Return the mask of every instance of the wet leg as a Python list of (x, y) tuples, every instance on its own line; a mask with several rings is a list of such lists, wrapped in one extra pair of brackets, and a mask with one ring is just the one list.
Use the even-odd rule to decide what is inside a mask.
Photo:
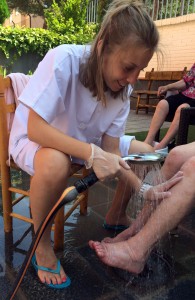
[[(121, 177), (117, 185), (116, 191), (113, 200), (112, 205), (106, 216), (106, 223), (112, 225), (116, 225), (118, 224), (123, 225), (127, 225), (127, 226), (131, 223), (129, 218), (126, 213), (126, 209), (129, 201), (131, 197), (132, 193), (139, 190), (141, 183), (137, 176), (130, 170), (131, 171), (125, 171)], [(133, 140), (129, 146), (129, 154), (137, 152), (151, 152), (153, 151), (153, 147), (145, 143), (141, 142), (142, 141)]]
[(177, 225), (189, 211), (194, 204), (195, 194), (195, 188), (193, 184), (195, 179), (195, 175), (194, 171), (195, 165), (195, 157), (188, 160), (182, 167), (181, 170), (183, 171), (184, 177), (180, 182), (171, 188), (171, 196), (162, 201), (143, 228), (133, 237), (125, 241), (114, 243), (97, 242), (91, 241), (89, 243), (90, 247), (94, 249), (99, 258), (107, 265), (127, 270), (130, 272), (138, 273), (142, 271), (147, 258), (156, 242)]

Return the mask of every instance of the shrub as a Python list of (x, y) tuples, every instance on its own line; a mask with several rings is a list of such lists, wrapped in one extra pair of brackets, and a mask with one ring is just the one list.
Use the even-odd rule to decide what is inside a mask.
[(44, 56), (48, 50), (57, 46), (61, 44), (86, 44), (90, 42), (93, 38), (95, 31), (95, 25), (87, 25), (85, 33), (81, 30), (75, 34), (71, 33), (66, 34), (62, 35), (51, 31), (39, 28), (21, 28), (17, 27), (13, 28), (9, 27), (4, 27), (0, 26), (0, 50), (2, 51), (6, 58), (10, 58), (10, 53), (15, 53), (14, 59), (18, 59), (16, 58), (24, 53), (33, 52), (41, 56)]
[(1, 0), (0, 3), (0, 24), (3, 24), (6, 18), (8, 18), (10, 14), (7, 3), (5, 0)]
[(51, 7), (47, 9), (45, 9), (44, 14), (47, 25), (47, 28), (50, 30), (61, 34), (74, 33), (74, 34), (81, 31), (81, 29), (83, 33), (87, 27), (86, 15), (87, 13), (87, 7), (89, 0), (66, 0), (68, 1), (61, 0), (59, 4), (57, 4), (54, 0)]

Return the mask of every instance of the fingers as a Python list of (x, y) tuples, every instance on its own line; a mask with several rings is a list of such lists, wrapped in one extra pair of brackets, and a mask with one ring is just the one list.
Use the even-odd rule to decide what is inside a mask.
[(129, 170), (130, 168), (130, 167), (127, 163), (127, 162), (123, 160), (123, 159), (119, 157), (119, 161), (120, 167), (121, 165), (124, 169)]
[(155, 200), (159, 200), (167, 198), (171, 196), (171, 192), (170, 191), (166, 191), (164, 192), (154, 192), (154, 198)]
[(172, 178), (183, 176), (183, 171), (179, 171), (171, 178), (169, 179), (174, 179)]
[(158, 89), (158, 95), (162, 95), (166, 93), (167, 91), (167, 86), (160, 86)]
[(98, 147), (99, 146), (94, 145), (93, 148), (94, 150), (93, 155), (92, 166), (94, 171), (96, 175), (100, 181), (104, 181), (106, 179), (111, 179), (119, 176), (122, 171), (122, 169), (129, 170), (130, 168), (128, 164), (119, 156), (115, 154), (109, 153), (105, 151)]
[(170, 179), (161, 185), (162, 190), (168, 190), (180, 181), (183, 177), (183, 172), (180, 171), (178, 172)]
[(165, 182), (150, 189), (153, 189), (153, 193), (150, 193), (150, 200), (160, 200), (165, 198), (170, 197), (171, 193), (170, 189), (174, 186), (180, 181), (182, 180), (183, 176), (183, 172), (179, 171), (179, 172), (175, 174), (172, 178)]
[(96, 175), (100, 181), (104, 181), (106, 179), (110, 179), (114, 178), (120, 173), (121, 167), (119, 163), (119, 157), (116, 155), (104, 152), (103, 151), (100, 158), (100, 156), (94, 159), (93, 166), (94, 171), (96, 174)]

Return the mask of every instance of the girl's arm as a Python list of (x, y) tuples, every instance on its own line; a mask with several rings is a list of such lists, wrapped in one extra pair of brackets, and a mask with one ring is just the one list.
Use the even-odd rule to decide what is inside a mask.
[(59, 130), (53, 127), (49, 124), (41, 117), (31, 109), (29, 113), (28, 126), (28, 136), (30, 140), (42, 146), (42, 147), (53, 148), (60, 151), (64, 153), (84, 160), (88, 160), (91, 155), (91, 148), (90, 144), (83, 142), (66, 135)]
[(115, 138), (110, 136), (106, 134), (104, 134), (102, 138), (102, 142), (101, 146), (103, 150), (108, 152), (113, 153), (117, 155), (121, 156), (121, 154), (119, 148), (119, 138)]
[(108, 153), (97, 146), (82, 142), (67, 135), (66, 135), (50, 125), (42, 118), (36, 113), (31, 109), (29, 113), (28, 126), (28, 136), (30, 140), (37, 143), (43, 147), (52, 148), (60, 151), (64, 153), (78, 158), (87, 161), (88, 167), (93, 168), (98, 178), (102, 181), (109, 177), (112, 178), (121, 172), (122, 169), (129, 169), (129, 166), (124, 162), (120, 156), (110, 153)]

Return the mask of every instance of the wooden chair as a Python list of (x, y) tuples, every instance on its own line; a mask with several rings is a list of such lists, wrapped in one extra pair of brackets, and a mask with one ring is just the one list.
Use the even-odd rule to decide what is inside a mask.
[[(8, 153), (8, 149), (9, 133), (11, 128), (10, 123), (13, 116), (16, 108), (16, 104), (14, 100), (12, 101), (13, 103), (8, 104), (6, 100), (6, 96), (8, 91), (12, 90), (12, 83), (10, 77), (3, 78), (3, 76), (0, 76), (0, 161), (1, 179), (2, 193), (3, 211), (4, 227), (4, 231), (8, 233), (12, 231), (13, 227), (12, 222), (14, 217), (21, 220), (32, 224), (33, 222), (32, 218), (23, 215), (18, 213), (14, 212), (13, 207), (26, 197), (29, 197), (29, 190), (24, 190), (20, 188), (13, 186), (11, 178), (11, 169), (13, 169), (21, 172), (17, 165), (15, 164), (13, 160), (9, 160)], [(73, 210), (80, 204), (80, 214), (87, 214), (87, 201), (88, 195), (87, 191), (80, 194), (77, 198), (70, 210), (64, 215), (64, 207), (57, 212), (55, 219), (55, 225), (53, 226), (54, 234), (54, 246), (55, 250), (63, 249), (64, 241), (64, 224), (65, 220), (69, 217)], [(87, 176), (87, 170), (83, 167), (77, 164), (73, 164), (71, 174), (78, 177)], [(12, 200), (13, 193), (20, 195), (14, 200)]]
[(140, 83), (147, 82), (147, 86), (146, 89), (136, 90), (134, 92), (137, 96), (136, 113), (137, 115), (139, 110), (140, 109), (142, 108), (145, 109), (146, 113), (148, 113), (149, 103), (150, 99), (156, 100), (157, 98), (158, 100), (156, 90), (155, 92), (151, 91), (152, 82), (151, 78), (154, 71), (154, 68), (152, 68), (152, 70), (150, 72), (146, 72), (145, 77), (145, 78), (138, 79), (142, 82)]
[(151, 70), (151, 72), (146, 72), (145, 76), (146, 77), (140, 80), (143, 82), (148, 82), (147, 87), (147, 89), (135, 90), (133, 93), (137, 95), (136, 114), (138, 114), (139, 109), (145, 109), (145, 112), (148, 113), (149, 108), (156, 108), (156, 106), (158, 102), (162, 97), (160, 96), (159, 98), (157, 88), (153, 89), (152, 88), (155, 82), (156, 83), (157, 83), (165, 81), (176, 81), (180, 80), (187, 69), (187, 67), (186, 67), (181, 71), (154, 71), (154, 69)]

